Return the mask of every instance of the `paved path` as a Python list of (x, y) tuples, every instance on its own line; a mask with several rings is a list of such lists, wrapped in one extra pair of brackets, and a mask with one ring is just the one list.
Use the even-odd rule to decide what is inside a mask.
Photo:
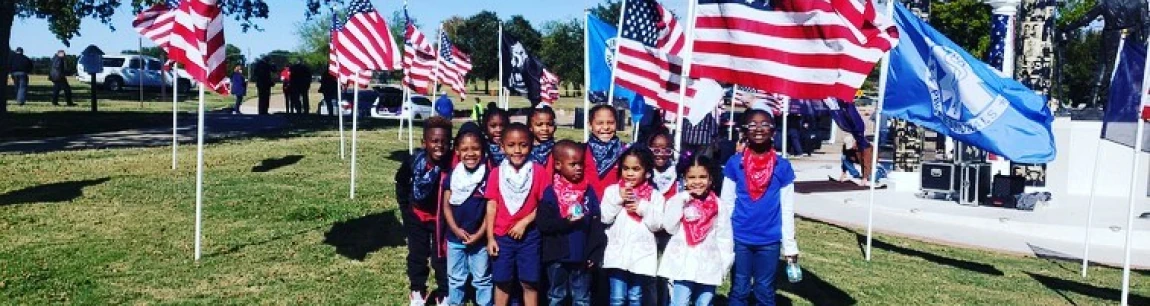
[[(119, 131), (29, 140), (13, 141), (0, 143), (0, 154), (21, 154), (69, 150), (161, 146), (171, 145), (172, 136), (171, 126), (154, 128), (123, 130)], [(263, 116), (237, 115), (208, 112), (205, 117), (205, 133), (209, 139), (215, 139), (282, 130), (288, 126), (287, 120), (281, 116)], [(196, 131), (196, 116), (192, 115), (180, 115), (177, 133), (180, 143), (191, 143), (195, 141)]]

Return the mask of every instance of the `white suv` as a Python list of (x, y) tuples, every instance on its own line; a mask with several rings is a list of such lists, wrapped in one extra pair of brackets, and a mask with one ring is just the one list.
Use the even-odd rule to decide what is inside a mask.
[[(96, 74), (95, 82), (107, 89), (114, 91), (118, 91), (128, 88), (144, 87), (148, 88), (171, 87), (173, 79), (171, 71), (162, 71), (163, 62), (153, 57), (138, 55), (105, 55), (103, 59), (103, 72)], [(178, 77), (177, 81), (179, 91), (188, 91), (196, 84), (190, 76), (182, 69), (177, 69)], [(82, 65), (78, 64), (76, 68), (78, 81), (85, 83), (92, 82), (91, 75), (84, 71)]]

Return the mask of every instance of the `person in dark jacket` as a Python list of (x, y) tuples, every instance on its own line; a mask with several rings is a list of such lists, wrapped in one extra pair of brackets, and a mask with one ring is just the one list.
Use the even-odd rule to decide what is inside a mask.
[(565, 299), (570, 297), (573, 305), (591, 305), (591, 292), (592, 268), (597, 267), (602, 261), (604, 246), (606, 238), (600, 218), (599, 202), (594, 191), (584, 178), (584, 146), (569, 140), (561, 140), (555, 144), (553, 153), (556, 175), (551, 186), (544, 190), (537, 212), (537, 227), (543, 235), (540, 247), (541, 259), (551, 285), (547, 295), (552, 305), (559, 305)]
[[(442, 292), (448, 288), (446, 259), (437, 252), (436, 235), (439, 203), (441, 203), (441, 182), (446, 174), (450, 160), (449, 154), (452, 126), (449, 120), (434, 116), (425, 123), (423, 131), (422, 149), (415, 152), (413, 156), (401, 165), (395, 176), (396, 187), (396, 198), (401, 212), (407, 244), (406, 273), (409, 281), (410, 297), (412, 302), (419, 305), (430, 297), (444, 297)], [(437, 288), (435, 292), (429, 292), (426, 283), (432, 268), (434, 268)]]
[(235, 103), (233, 109), (233, 114), (241, 114), (240, 109), (243, 102), (243, 99), (246, 94), (247, 82), (242, 72), (243, 70), (243, 66), (237, 65), (234, 69), (230, 78), (231, 86), (231, 94), (235, 96)]
[(318, 92), (323, 95), (323, 100), (318, 104), (316, 113), (320, 115), (322, 109), (326, 104), (327, 112), (328, 114), (333, 116), (337, 114), (336, 109), (339, 102), (338, 99), (339, 84), (335, 76), (330, 73), (323, 73), (320, 80), (320, 86)]
[(23, 54), (23, 49), (18, 47), (15, 52), (10, 54), (9, 59), (9, 72), (14, 83), (16, 92), (16, 98), (18, 105), (24, 105), (26, 101), (26, 96), (28, 85), (28, 76), (32, 69), (32, 63), (30, 59)]
[(312, 80), (312, 73), (310, 68), (298, 59), (296, 63), (290, 67), (290, 74), (289, 78), (292, 98), (289, 100), (295, 113), (306, 114), (309, 112), (309, 90)]
[(52, 59), (49, 74), (49, 79), (53, 82), (52, 99), (52, 104), (59, 106), (59, 91), (64, 91), (66, 101), (68, 106), (75, 106), (72, 97), (72, 91), (67, 79), (70, 74), (64, 50), (59, 50)]
[(259, 59), (255, 65), (252, 78), (255, 80), (257, 89), (258, 101), (258, 114), (262, 115), (266, 115), (269, 113), (271, 89), (274, 85), (274, 80), (271, 75), (274, 70), (264, 59)]

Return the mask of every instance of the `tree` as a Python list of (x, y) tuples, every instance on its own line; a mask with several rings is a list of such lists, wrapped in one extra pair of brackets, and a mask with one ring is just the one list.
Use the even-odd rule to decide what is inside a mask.
[(931, 25), (971, 54), (980, 58), (985, 58), (990, 48), (991, 20), (991, 7), (980, 0), (963, 0), (937, 1), (932, 2), (930, 22)]
[[(115, 27), (110, 24), (112, 17), (123, 1), (115, 0), (0, 0), (0, 63), (8, 63), (12, 26), (16, 18), (27, 19), (31, 18), (44, 19), (48, 21), (50, 31), (68, 47), (71, 38), (79, 33), (81, 22), (84, 18), (95, 18), (115, 31)], [(268, 9), (267, 0), (218, 0), (223, 13), (240, 22), (240, 27), (245, 31), (256, 27), (252, 20), (258, 18), (268, 18)], [(305, 0), (308, 8), (304, 14), (309, 17), (316, 14), (321, 6), (333, 2), (342, 2), (342, 0)], [(0, 87), (0, 93), (8, 92), (8, 65), (0, 65)], [(161, 0), (130, 0), (135, 13), (146, 7)], [(0, 117), (7, 113), (7, 95), (0, 94)]]
[(577, 19), (571, 19), (566, 21), (549, 21), (543, 27), (545, 35), (543, 39), (543, 46), (540, 52), (540, 56), (550, 71), (556, 74), (563, 81), (568, 84), (582, 84), (584, 78), (583, 59), (585, 50), (583, 44), (583, 24)]
[(513, 15), (511, 19), (503, 23), (503, 31), (518, 38), (526, 49), (534, 54), (538, 53), (542, 46), (542, 34), (532, 26), (530, 22), (521, 15)]
[(319, 18), (312, 18), (295, 24), (296, 28), (295, 32), (301, 43), (295, 49), (294, 53), (308, 65), (313, 68), (326, 67), (329, 61), (329, 46), (331, 35), (331, 12), (322, 14)]
[(231, 44), (226, 44), (225, 48), (226, 62), (229, 66), (241, 65), (245, 65), (247, 61), (246, 57), (241, 49)]
[(274, 67), (280, 67), (280, 68), (288, 66), (297, 56), (295, 53), (289, 51), (283, 50), (274, 50), (262, 56), (263, 59)]
[(498, 77), (499, 66), (498, 57), (498, 27), (501, 21), (496, 13), (489, 11), (483, 11), (468, 18), (457, 30), (457, 36), (456, 45), (462, 49), (470, 52), (473, 66), (471, 73), (477, 80), (481, 78), (484, 82), (484, 91), (490, 91), (489, 81)]
[(604, 2), (599, 4), (595, 7), (591, 9), (591, 13), (607, 23), (613, 25), (617, 25), (619, 20), (622, 3), (620, 0), (607, 0)]

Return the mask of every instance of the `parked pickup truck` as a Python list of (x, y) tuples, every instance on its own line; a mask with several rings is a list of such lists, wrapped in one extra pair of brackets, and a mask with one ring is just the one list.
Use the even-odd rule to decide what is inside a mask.
[[(153, 57), (137, 55), (104, 55), (103, 60), (103, 72), (96, 74), (96, 84), (113, 91), (119, 91), (128, 88), (136, 88), (140, 87), (153, 88), (165, 87), (170, 88), (174, 79), (180, 92), (191, 90), (197, 83), (182, 69), (177, 69), (178, 78), (173, 78), (172, 72), (163, 70), (163, 62)], [(83, 67), (77, 64), (77, 80), (83, 83), (89, 83), (93, 81), (90, 74), (84, 71)]]

